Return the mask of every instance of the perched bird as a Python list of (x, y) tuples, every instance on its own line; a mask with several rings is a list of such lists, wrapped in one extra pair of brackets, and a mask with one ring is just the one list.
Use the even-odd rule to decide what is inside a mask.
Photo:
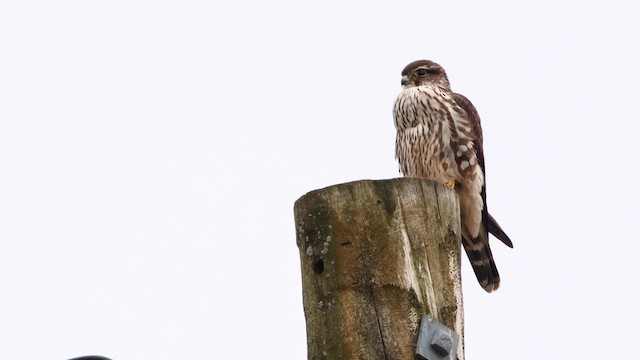
[(483, 152), (483, 140), (479, 115), (470, 101), (462, 95), (452, 92), (445, 70), (440, 65), (428, 60), (419, 60), (411, 63), (403, 69), (401, 82), (403, 89), (395, 103), (393, 112), (396, 131), (396, 157), (399, 162), (401, 173), (406, 176), (424, 178), (440, 182), (454, 189), (458, 195), (460, 203), (462, 238), (462, 244), (467, 254), (480, 285), (488, 292), (496, 291), (500, 282), (499, 275), (489, 246), (488, 233), (492, 234), (508, 246), (513, 247), (512, 242), (492, 216), (488, 213), (486, 201), (485, 170)]

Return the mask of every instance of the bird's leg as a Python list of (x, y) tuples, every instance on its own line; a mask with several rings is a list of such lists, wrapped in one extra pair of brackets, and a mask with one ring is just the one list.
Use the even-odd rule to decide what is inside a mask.
[(449, 180), (444, 184), (448, 187), (452, 189), (455, 189), (456, 182), (455, 179), (451, 179)]

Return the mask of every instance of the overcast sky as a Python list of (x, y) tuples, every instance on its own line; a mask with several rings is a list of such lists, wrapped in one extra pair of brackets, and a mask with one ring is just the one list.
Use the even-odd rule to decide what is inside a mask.
[(466, 258), (462, 261), (467, 359), (568, 359), (630, 358), (640, 333), (640, 283), (637, 266), (640, 246), (638, 137), (640, 133), (640, 60), (638, 8), (632, 1), (533, 1), (515, 6), (511, 1), (192, 1), (73, 0), (67, 1), (4, 1), (0, 6), (0, 353), (2, 360), (62, 360), (86, 354), (100, 354), (116, 360), (177, 359), (306, 358), (306, 341), (298, 251), (295, 244), (293, 202), (312, 189), (354, 180), (397, 177), (391, 108), (400, 88), (400, 71), (408, 62), (423, 58), (434, 60), (447, 69), (453, 90), (471, 98), (483, 120), (489, 208), (516, 244), (512, 251), (493, 239), (494, 254), (502, 279), (500, 291), (487, 295), (477, 283)]

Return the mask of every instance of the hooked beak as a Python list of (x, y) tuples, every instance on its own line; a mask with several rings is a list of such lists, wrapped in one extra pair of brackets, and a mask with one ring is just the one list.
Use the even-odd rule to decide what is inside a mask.
[(406, 76), (403, 76), (401, 80), (401, 85), (404, 86), (405, 86), (410, 83), (410, 79)]

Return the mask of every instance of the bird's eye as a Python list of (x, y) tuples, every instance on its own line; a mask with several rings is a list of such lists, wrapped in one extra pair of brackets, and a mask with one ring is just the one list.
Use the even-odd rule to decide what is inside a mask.
[(418, 69), (416, 72), (417, 75), (423, 77), (421, 76), (426, 76), (427, 74), (431, 75), (435, 75), (438, 74), (438, 70), (436, 69), (426, 68), (420, 68), (422, 69)]

